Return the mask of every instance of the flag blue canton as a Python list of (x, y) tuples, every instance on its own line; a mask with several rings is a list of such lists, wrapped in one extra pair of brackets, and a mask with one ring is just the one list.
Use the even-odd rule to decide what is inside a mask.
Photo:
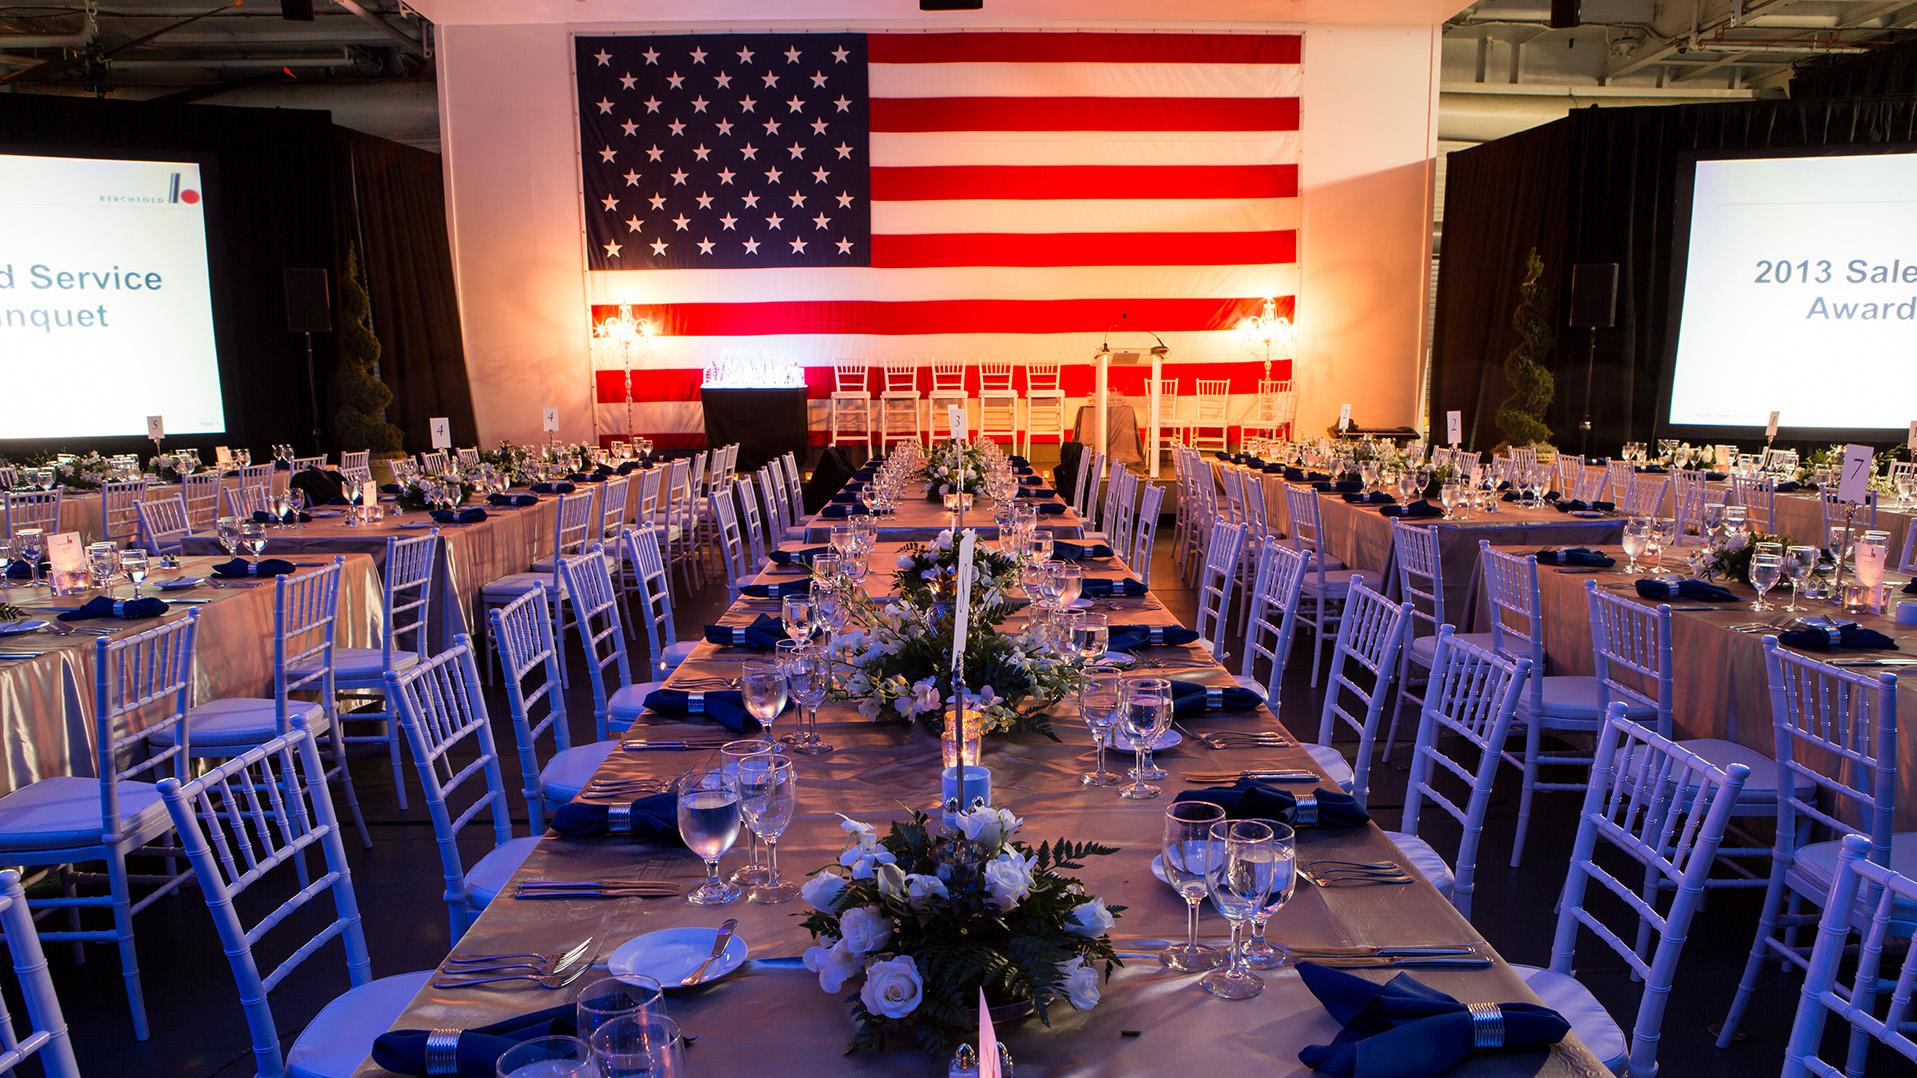
[(576, 39), (584, 203), (590, 269), (805, 267), (869, 265), (871, 235), (866, 40), (857, 34), (713, 34), (581, 37)]

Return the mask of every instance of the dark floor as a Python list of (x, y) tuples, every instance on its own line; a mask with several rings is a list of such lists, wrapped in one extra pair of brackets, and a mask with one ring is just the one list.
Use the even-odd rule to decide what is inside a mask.
[[(252, 1073), (246, 1030), (231, 978), (198, 890), (190, 889), (155, 904), (134, 922), (153, 1033), (147, 1042), (133, 1042), (114, 951), (94, 945), (84, 965), (76, 965), (67, 945), (47, 947), (81, 1064), (87, 1075), (244, 1076)], [(1666, 1073), (1694, 1078), (1776, 1072), (1797, 999), (1797, 980), (1770, 970), (1744, 1024), (1749, 1039), (1728, 1051), (1715, 1049), (1710, 1027), (1721, 1019), (1748, 950), (1760, 896), (1759, 892), (1715, 893), (1694, 926), (1664, 1025), (1660, 1062)], [(432, 829), (419, 807), (416, 789), (411, 812), (397, 810), (390, 771), (383, 756), (355, 758), (353, 772), (375, 842), (365, 851), (349, 837), (348, 848), (376, 976), (432, 967), (448, 949), (448, 926)], [(1481, 858), (1473, 921), (1508, 960), (1547, 965), (1555, 921), (1553, 908), (1574, 834), (1577, 803), (1573, 795), (1541, 795), (1523, 870), (1507, 868), (1517, 790), (1512, 780), (1492, 808)], [(274, 1010), (285, 1044), (347, 983), (338, 950), (329, 946), (273, 993)], [(1589, 935), (1581, 941), (1578, 973), (1628, 1030), (1640, 997), (1621, 962)], [(1295, 663), (1284, 694), (1286, 726), (1307, 738), (1315, 733), (1320, 695), (1307, 688), (1309, 661)], [(1183, 589), (1171, 560), (1168, 519), (1151, 575), (1158, 594), (1188, 625), (1196, 606), (1193, 593)], [(1373, 771), (1373, 808), (1386, 826), (1395, 826), (1404, 789), (1404, 749), (1393, 762)], [(722, 586), (681, 605), (679, 636), (696, 635), (724, 604)], [(590, 702), (582, 682), (570, 698), (575, 739), (590, 739)], [(496, 736), (503, 748), (513, 742), (503, 703), (492, 699)], [(1425, 832), (1441, 852), (1455, 850), (1456, 830), (1428, 826)], [(1307, 640), (1301, 633), (1298, 655), (1306, 656)]]

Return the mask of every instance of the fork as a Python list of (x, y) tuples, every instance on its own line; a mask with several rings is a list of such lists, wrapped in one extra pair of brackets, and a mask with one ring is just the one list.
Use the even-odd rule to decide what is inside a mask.
[(1327, 870), (1299, 868), (1298, 875), (1315, 886), (1322, 888), (1346, 886), (1395, 885), (1413, 883), (1411, 876), (1401, 872), (1388, 872), (1363, 871), (1352, 869), (1331, 869)]
[(441, 989), (453, 989), (516, 981), (527, 981), (535, 983), (548, 990), (554, 990), (568, 986), (586, 973), (598, 961), (596, 954), (590, 958), (576, 963), (568, 969), (547, 974), (517, 974), (480, 978), (449, 980), (442, 976), (431, 981), (433, 987)]
[(1295, 744), (1289, 737), (1275, 732), (1206, 732), (1196, 736), (1211, 748), (1220, 749), (1251, 747), (1291, 747)]
[(612, 779), (596, 778), (588, 782), (583, 791), (590, 795), (606, 795), (624, 793), (664, 792), (670, 784), (664, 779)]
[[(526, 969), (536, 973), (548, 973), (568, 967), (596, 944), (596, 937), (588, 936), (566, 952), (547, 954), (528, 952), (494, 955), (449, 955), (446, 962), (455, 968), (446, 971), (456, 976), (513, 969)], [(514, 962), (510, 959), (531, 960)]]

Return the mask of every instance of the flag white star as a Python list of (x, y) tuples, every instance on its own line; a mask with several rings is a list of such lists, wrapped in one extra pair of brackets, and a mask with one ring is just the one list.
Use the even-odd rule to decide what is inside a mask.
[(827, 170), (821, 166), (813, 171), (814, 182), (823, 184), (827, 181), (829, 174)]
[(696, 98), (691, 102), (695, 113), (704, 113), (709, 102), (701, 96)]
[(635, 89), (637, 78), (628, 72), (620, 76), (620, 81), (622, 85), (622, 89), (627, 90)]
[(702, 238), (698, 243), (699, 249), (699, 253), (703, 255), (709, 255), (713, 253), (714, 241)]
[(609, 241), (604, 245), (604, 249), (607, 256), (615, 258), (619, 257), (623, 246), (616, 241)]
[(721, 185), (730, 185), (735, 175), (730, 169), (722, 168), (718, 174)]
[(700, 161), (708, 160), (711, 150), (702, 143), (694, 149), (695, 158)]
[(682, 213), (677, 217), (672, 220), (676, 230), (685, 231), (688, 229), (689, 219)]
[(791, 243), (791, 248), (794, 253), (804, 253), (808, 242), (801, 238), (795, 238)]
[(841, 159), (850, 159), (853, 148), (842, 141), (835, 149)]
[(742, 198), (744, 208), (751, 209), (755, 208), (760, 198), (753, 192), (749, 192)]
[(802, 111), (804, 100), (795, 94), (787, 103), (791, 112), (798, 112)]
[(630, 232), (636, 232), (640, 231), (644, 223), (642, 219), (638, 218), (635, 213), (625, 222)]
[(685, 77), (675, 72), (667, 76), (667, 78), (670, 88), (675, 89), (681, 88)]
[(756, 104), (756, 100), (748, 95), (741, 99), (740, 106), (742, 112), (753, 112)]
[(659, 99), (650, 96), (644, 103), (648, 113), (657, 113), (662, 103)]
[(842, 95), (833, 102), (838, 112), (848, 112), (851, 102), (849, 98)]
[(665, 254), (669, 244), (663, 240), (656, 240), (651, 242), (652, 253), (656, 256), (661, 256)]
[(836, 241), (836, 245), (840, 254), (850, 254), (852, 246), (852, 241), (843, 239)]
[(703, 49), (695, 48), (690, 54), (692, 62), (696, 64), (703, 64), (707, 54)]
[(823, 119), (815, 119), (811, 124), (814, 135), (822, 135), (826, 133), (828, 125)]
[(685, 127), (684, 122), (675, 119), (667, 125), (670, 131), (673, 136), (681, 136)]
[(711, 208), (713, 201), (713, 196), (703, 192), (695, 197), (700, 209), (707, 209)]
[(789, 197), (791, 205), (795, 207), (804, 207), (807, 196), (801, 191), (793, 191)]
[(827, 77), (821, 72), (815, 71), (814, 75), (810, 77), (813, 84), (813, 88), (822, 88), (826, 85)]
[(742, 63), (751, 63), (754, 52), (749, 48), (742, 47), (737, 54)]
[(746, 253), (755, 255), (760, 244), (756, 239), (749, 239), (742, 245)]
[(802, 159), (805, 148), (802, 144), (795, 141), (788, 149), (791, 159)]
[(616, 151), (607, 145), (599, 152), (603, 162), (610, 163), (616, 158)]
[(849, 208), (854, 199), (849, 193), (842, 192), (836, 197), (840, 208)]
[(821, 212), (813, 218), (816, 230), (823, 230), (827, 228), (831, 219)]
[(619, 200), (612, 195), (608, 195), (601, 201), (604, 208), (609, 212), (616, 210)]
[(629, 137), (635, 135), (637, 130), (638, 124), (634, 121), (628, 119), (621, 124), (622, 132)]
[(778, 184), (783, 173), (775, 167), (767, 170), (765, 174), (768, 182), (774, 184)]
[(769, 119), (762, 125), (768, 135), (777, 135), (781, 126), (780, 121)]
[(630, 169), (624, 176), (627, 186), (636, 186), (640, 175), (636, 170)]
[(850, 52), (842, 46), (840, 46), (831, 51), (836, 63), (845, 63)]
[(684, 182), (688, 175), (683, 169), (675, 169), (670, 175), (673, 180), (675, 186), (684, 185)]
[(782, 224), (783, 218), (775, 212), (766, 218), (769, 229), (777, 230), (781, 228)]
[(721, 72), (714, 79), (717, 88), (722, 89), (728, 88), (732, 77), (729, 73)]
[(773, 88), (777, 86), (780, 77), (775, 72), (767, 71), (762, 78), (763, 85), (767, 88)]
[(722, 136), (729, 135), (734, 123), (728, 120), (721, 120), (716, 126), (717, 133)]
[(660, 148), (655, 143), (646, 150), (649, 161), (656, 162), (661, 161), (663, 156), (664, 151)]
[(797, 63), (801, 55), (800, 51), (796, 46), (788, 47), (784, 54), (789, 63)]
[(752, 160), (756, 158), (757, 147), (750, 143), (741, 146), (740, 152), (744, 160)]
[(597, 66), (609, 66), (609, 62), (611, 58), (611, 54), (602, 48), (595, 56), (597, 62)]
[(610, 114), (614, 103), (609, 99), (602, 96), (601, 100), (595, 103), (599, 110), (600, 114)]
[(655, 65), (660, 54), (649, 46), (642, 55), (648, 65)]
[(666, 200), (665, 196), (656, 193), (648, 198), (651, 209), (658, 210), (664, 208)]
[(719, 219), (724, 230), (734, 230), (737, 218), (728, 212)]

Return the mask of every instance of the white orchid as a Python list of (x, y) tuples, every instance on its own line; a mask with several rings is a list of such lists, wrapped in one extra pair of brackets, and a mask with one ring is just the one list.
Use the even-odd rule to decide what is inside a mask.
[(906, 898), (915, 904), (933, 897), (948, 897), (949, 893), (945, 883), (936, 876), (914, 873), (904, 876), (903, 888)]
[(822, 936), (817, 945), (808, 947), (801, 956), (804, 968), (818, 975), (821, 987), (826, 992), (835, 993), (841, 990), (846, 982), (860, 971), (861, 956), (837, 937)]

